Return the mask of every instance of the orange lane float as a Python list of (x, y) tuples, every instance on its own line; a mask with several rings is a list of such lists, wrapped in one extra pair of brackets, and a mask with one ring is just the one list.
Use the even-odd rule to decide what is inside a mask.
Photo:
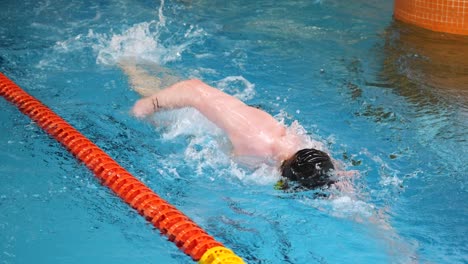
[(202, 264), (217, 264), (226, 263), (233, 264), (244, 263), (242, 259), (226, 248), (176, 208), (161, 198), (121, 166), (102, 150), (42, 103), (27, 93), (0, 72), (0, 95), (18, 107), (18, 109), (33, 120), (45, 131), (58, 141), (71, 153), (91, 170), (100, 181), (150, 222), (172, 241), (177, 247), (194, 260)]

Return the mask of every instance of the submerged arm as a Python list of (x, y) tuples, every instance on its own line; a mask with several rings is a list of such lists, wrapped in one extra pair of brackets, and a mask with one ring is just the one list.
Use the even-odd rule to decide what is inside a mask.
[(135, 61), (128, 59), (126, 60), (121, 60), (118, 64), (121, 68), (126, 74), (128, 76), (131, 87), (142, 96), (148, 96), (152, 94), (161, 89), (161, 80), (156, 77), (151, 75), (141, 67), (137, 65)]
[(162, 66), (152, 62), (151, 61), (137, 60), (134, 58), (124, 58), (119, 61), (118, 65), (128, 77), (129, 82), (133, 90), (134, 90), (143, 96), (149, 96), (159, 91), (165, 87), (167, 87), (181, 80), (170, 70)]

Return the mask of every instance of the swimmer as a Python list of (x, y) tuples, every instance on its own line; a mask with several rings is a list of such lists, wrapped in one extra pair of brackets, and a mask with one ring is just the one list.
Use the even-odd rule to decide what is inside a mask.
[(300, 189), (311, 189), (326, 188), (335, 183), (333, 172), (336, 166), (328, 154), (320, 150), (313, 148), (302, 147), (304, 144), (298, 135), (292, 132), (266, 112), (254, 107), (249, 106), (235, 97), (227, 94), (197, 79), (178, 81), (170, 80), (174, 83), (163, 89), (155, 87), (165, 82), (165, 76), (158, 78), (151, 76), (133, 63), (127, 61), (119, 64), (128, 76), (134, 89), (145, 97), (137, 101), (133, 107), (132, 112), (138, 118), (143, 118), (162, 110), (177, 109), (187, 107), (195, 108), (208, 119), (224, 131), (232, 143), (234, 156), (239, 157), (248, 156), (264, 162), (272, 162), (278, 167), (283, 178), (276, 187), (280, 189), (287, 189), (293, 185)]

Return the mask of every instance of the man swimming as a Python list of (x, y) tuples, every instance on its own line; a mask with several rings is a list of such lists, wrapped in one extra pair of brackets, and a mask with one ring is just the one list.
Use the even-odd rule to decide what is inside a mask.
[(303, 143), (298, 135), (290, 131), (283, 125), (267, 113), (261, 110), (247, 105), (240, 100), (217, 89), (197, 79), (179, 81), (161, 90), (151, 92), (151, 88), (142, 87), (149, 84), (157, 86), (162, 83), (160, 79), (150, 76), (140, 69), (132, 65), (124, 63), (120, 65), (128, 75), (133, 86), (139, 93), (146, 96), (135, 103), (132, 110), (133, 114), (140, 119), (161, 110), (189, 107), (195, 108), (208, 119), (223, 130), (227, 135), (233, 146), (233, 155), (240, 157), (245, 156), (257, 158), (277, 164), (284, 179), (283, 188), (287, 188), (290, 182), (299, 184), (300, 188), (311, 189), (327, 187), (335, 182), (331, 175), (334, 165), (330, 157), (325, 152), (312, 148), (303, 148)]

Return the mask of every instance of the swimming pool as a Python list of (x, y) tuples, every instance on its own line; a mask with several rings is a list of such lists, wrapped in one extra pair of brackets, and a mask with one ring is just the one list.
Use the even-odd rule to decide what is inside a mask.
[[(467, 263), (466, 155), (467, 143), (467, 92), (464, 80), (468, 67), (463, 54), (468, 54), (466, 38), (427, 32), (392, 21), (392, 3), (387, 1), (287, 1), (280, 3), (261, 1), (121, 1), (3, 1), (0, 13), (4, 26), (0, 28), (0, 70), (63, 117), (161, 196), (176, 206), (249, 263)], [(16, 109), (1, 99), (0, 176), (0, 259), (1, 263), (129, 263), (194, 263), (131, 209), (98, 183), (90, 172)], [(184, 77), (200, 78), (265, 110), (326, 145), (334, 157), (362, 175), (353, 179), (356, 195), (344, 194), (332, 200), (316, 200), (310, 192), (287, 194), (273, 189), (277, 176), (272, 168), (263, 167), (253, 172), (233, 162), (227, 154), (225, 136), (193, 111), (184, 110), (143, 121), (130, 117), (129, 109), (138, 97), (129, 87), (126, 77), (115, 65), (115, 60), (123, 56), (135, 56), (162, 64)], [(153, 122), (166, 124), (156, 128)]]

